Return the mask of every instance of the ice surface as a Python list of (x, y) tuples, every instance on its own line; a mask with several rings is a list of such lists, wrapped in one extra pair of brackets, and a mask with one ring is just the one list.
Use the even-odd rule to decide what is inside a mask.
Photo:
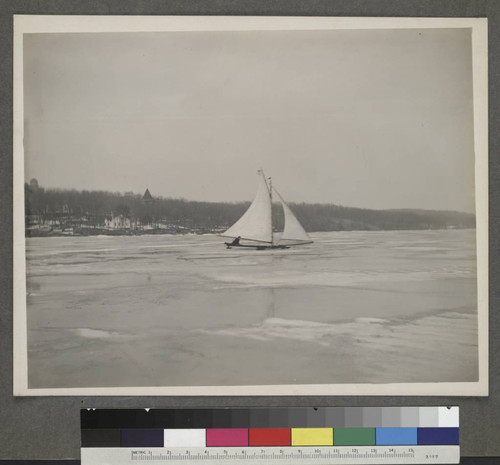
[(348, 232), (312, 234), (313, 244), (285, 250), (226, 250), (223, 238), (207, 235), (32, 238), (27, 240), (27, 299), (29, 387), (72, 387), (339, 383), (378, 383), (476, 380), (478, 372), (475, 247), (475, 231), (404, 231), (400, 232)]

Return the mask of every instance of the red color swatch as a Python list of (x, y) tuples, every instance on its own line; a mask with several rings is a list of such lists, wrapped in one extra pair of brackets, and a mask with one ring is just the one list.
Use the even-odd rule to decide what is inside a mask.
[(291, 430), (288, 428), (274, 428), (270, 429), (266, 428), (261, 428), (257, 429), (249, 429), (249, 446), (291, 446)]

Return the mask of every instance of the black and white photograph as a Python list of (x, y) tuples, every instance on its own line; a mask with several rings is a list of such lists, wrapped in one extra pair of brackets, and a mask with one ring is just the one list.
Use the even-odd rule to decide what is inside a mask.
[(16, 16), (14, 34), (14, 394), (20, 395), (487, 395), (488, 339), (487, 27), (484, 19), (200, 17), (70, 17)]

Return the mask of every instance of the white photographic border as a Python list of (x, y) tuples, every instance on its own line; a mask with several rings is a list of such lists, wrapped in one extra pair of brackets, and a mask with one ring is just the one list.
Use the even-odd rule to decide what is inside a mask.
[[(13, 273), (14, 297), (14, 396), (105, 395), (149, 396), (168, 395), (178, 396), (239, 395), (259, 396), (266, 395), (298, 396), (351, 395), (385, 395), (412, 396), (416, 395), (477, 396), (488, 396), (488, 103), (487, 20), (483, 18), (390, 18), (282, 17), (174, 16), (64, 16), (14, 15), (14, 115), (13, 194), (14, 202), (13, 225), (14, 266)], [(213, 31), (343, 30), (354, 29), (410, 29), (415, 28), (470, 28), (472, 33), (473, 101), (475, 164), (478, 321), (479, 380), (474, 382), (440, 383), (340, 384), (217, 386), (66, 388), (32, 389), (28, 388), (28, 373), (24, 197), (24, 160), (23, 139), (24, 135), (23, 94), (23, 35), (28, 33), (123, 32)]]

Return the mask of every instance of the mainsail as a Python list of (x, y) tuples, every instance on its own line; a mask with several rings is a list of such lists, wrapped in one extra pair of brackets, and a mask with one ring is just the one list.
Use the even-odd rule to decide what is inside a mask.
[[(267, 248), (286, 248), (290, 245), (295, 245), (308, 243), (312, 242), (309, 236), (279, 193), (268, 182), (262, 170), (258, 170), (261, 177), (260, 184), (255, 198), (247, 210), (237, 222), (222, 234), (224, 236), (262, 243), (268, 243), (258, 247)], [(272, 194), (275, 193), (279, 202), (282, 206), (284, 214), (284, 230), (282, 234), (277, 235), (273, 235), (272, 222)], [(225, 243), (229, 246), (239, 246), (239, 240), (234, 243)]]
[(235, 238), (240, 237), (247, 240), (272, 243), (272, 222), (271, 209), (272, 205), (269, 188), (265, 178), (262, 174), (258, 190), (255, 198), (250, 206), (241, 218), (232, 226), (221, 235)]

